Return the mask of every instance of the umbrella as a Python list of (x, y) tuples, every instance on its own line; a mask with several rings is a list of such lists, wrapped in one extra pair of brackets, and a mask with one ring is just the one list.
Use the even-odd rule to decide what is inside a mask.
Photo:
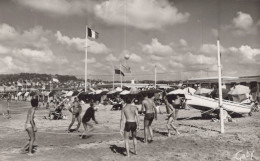
[(102, 92), (102, 90), (96, 90), (94, 94), (101, 94)]
[(117, 86), (116, 91), (122, 91), (122, 88), (118, 87)]
[(117, 92), (118, 91), (110, 91), (106, 94), (113, 94)]
[(73, 95), (73, 91), (69, 91), (66, 95), (66, 97), (71, 97)]
[(73, 96), (77, 96), (79, 93), (79, 91), (74, 91), (72, 95)]
[(140, 92), (137, 88), (133, 87), (130, 89), (130, 94), (138, 94)]
[(238, 85), (234, 87), (234, 89), (233, 87), (229, 93), (228, 91), (228, 94), (233, 95), (238, 95), (250, 93), (250, 91), (249, 87), (241, 85)]
[(213, 91), (213, 89), (201, 88), (199, 88), (194, 94), (202, 95), (209, 94)]
[(56, 91), (52, 91), (49, 93), (49, 97), (51, 97), (55, 95), (56, 93)]
[(177, 89), (177, 90), (172, 91), (167, 94), (168, 95), (184, 95), (186, 93), (185, 90), (181, 89)]
[(130, 94), (130, 91), (125, 90), (121, 92), (120, 95), (125, 95)]

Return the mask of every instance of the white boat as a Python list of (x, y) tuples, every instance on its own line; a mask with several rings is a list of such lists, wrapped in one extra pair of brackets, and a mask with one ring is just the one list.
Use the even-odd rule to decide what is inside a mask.
[[(218, 109), (219, 107), (219, 101), (216, 99), (214, 99), (202, 96), (186, 94), (185, 96), (186, 100), (186, 104), (192, 107), (193, 108), (203, 111), (207, 111), (211, 109)], [(223, 109), (227, 111), (228, 113), (233, 114), (249, 114), (251, 110), (251, 106), (235, 102), (231, 101), (223, 100)]]

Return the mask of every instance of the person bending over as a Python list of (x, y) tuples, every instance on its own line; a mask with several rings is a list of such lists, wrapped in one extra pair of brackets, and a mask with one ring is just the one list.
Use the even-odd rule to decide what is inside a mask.
[(98, 124), (97, 120), (95, 118), (95, 112), (96, 110), (94, 108), (94, 103), (92, 102), (91, 101), (90, 106), (86, 111), (82, 119), (82, 122), (84, 127), (84, 131), (81, 138), (84, 138), (87, 131), (87, 129), (88, 125), (91, 129), (89, 131), (92, 129), (93, 129), (93, 125), (88, 122), (92, 119), (96, 124)]

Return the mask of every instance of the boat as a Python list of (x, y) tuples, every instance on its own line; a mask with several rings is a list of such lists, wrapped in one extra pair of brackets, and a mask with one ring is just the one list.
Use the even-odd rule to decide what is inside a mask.
[[(193, 94), (195, 95), (186, 94), (185, 96), (186, 102), (187, 105), (195, 109), (197, 109), (203, 111), (210, 111), (211, 109), (216, 112), (219, 108), (219, 100), (198, 95)], [(251, 108), (253, 108), (249, 105), (243, 104), (231, 101), (225, 100), (223, 100), (223, 109), (227, 111), (230, 114), (238, 114), (242, 115), (244, 114), (248, 114), (251, 112)]]

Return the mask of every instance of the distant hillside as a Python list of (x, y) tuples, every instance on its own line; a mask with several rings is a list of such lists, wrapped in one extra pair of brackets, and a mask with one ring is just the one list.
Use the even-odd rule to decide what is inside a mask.
[(75, 81), (81, 79), (76, 78), (75, 76), (65, 75), (61, 75), (55, 74), (57, 75), (46, 74), (28, 73), (22, 73), (18, 74), (0, 74), (0, 82), (15, 82), (19, 80), (24, 80), (41, 81), (49, 81), (53, 79), (51, 78), (56, 78), (61, 82), (66, 82), (71, 80)]

